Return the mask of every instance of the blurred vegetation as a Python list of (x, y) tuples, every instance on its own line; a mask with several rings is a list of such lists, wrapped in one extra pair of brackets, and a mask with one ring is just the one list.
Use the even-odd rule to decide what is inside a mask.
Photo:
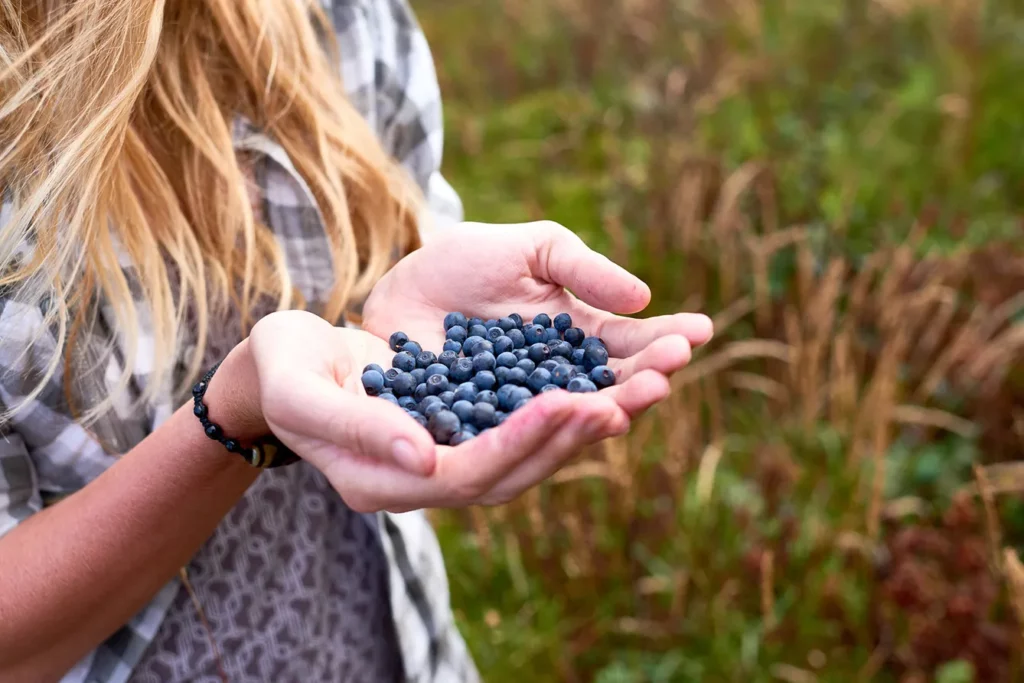
[(651, 312), (704, 310), (716, 319), (716, 338), (675, 381), (673, 396), (624, 438), (607, 444), (510, 506), (437, 516), (460, 623), (487, 681), (508, 681), (880, 681), (957, 683), (1024, 680), (1024, 571), (1017, 554), (1024, 542), (1024, 383), (1024, 10), (1016, 0), (419, 0), (415, 5), (434, 51), (446, 104), (446, 170), (473, 220), (500, 222), (550, 218), (576, 229), (590, 244), (642, 275), (656, 293)]

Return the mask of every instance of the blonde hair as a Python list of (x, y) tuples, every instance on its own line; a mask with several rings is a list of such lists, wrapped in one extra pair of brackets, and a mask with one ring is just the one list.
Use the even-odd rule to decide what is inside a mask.
[[(211, 317), (236, 305), (247, 327), (255, 300), (270, 297), (280, 309), (304, 305), (291, 286), (283, 255), (269, 229), (254, 217), (243, 169), (231, 145), (235, 115), (243, 115), (282, 144), (311, 190), (324, 217), (335, 268), (335, 285), (322, 315), (335, 320), (354, 302), (362, 299), (399, 252), (416, 248), (416, 193), (396, 163), (385, 154), (367, 123), (346, 99), (337, 71), (337, 53), (327, 19), (316, 3), (293, 0), (23, 0), (0, 0), (0, 185), (15, 211), (0, 229), (0, 285), (28, 302), (48, 301), (44, 328), (55, 330), (57, 341), (45, 373), (28, 399), (36, 396), (64, 360), (69, 360), (80, 332), (95, 324), (100, 300), (111, 309), (118, 334), (126, 337), (124, 369), (116, 388), (127, 387), (138, 350), (136, 330), (145, 315), (155, 335), (155, 364), (143, 400), (167, 388), (181, 352), (186, 308), (195, 306), (195, 352), (187, 360), (186, 384), (199, 372)], [(146, 312), (134, 303), (131, 286), (119, 263), (119, 248), (133, 263)], [(94, 417), (110, 405), (113, 396), (89, 409), (84, 418)]]

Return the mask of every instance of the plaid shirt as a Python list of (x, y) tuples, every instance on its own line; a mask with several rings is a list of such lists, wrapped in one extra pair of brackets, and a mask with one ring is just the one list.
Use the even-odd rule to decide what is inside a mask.
[[(372, 126), (387, 149), (411, 173), (428, 196), (429, 230), (462, 218), (459, 198), (439, 173), (443, 130), (439, 89), (429, 48), (405, 0), (321, 0), (333, 22), (342, 56), (341, 74), (350, 99)], [(104, 451), (101, 440), (121, 452), (127, 451), (168, 418), (176, 407), (169, 392), (142, 412), (133, 409), (130, 395), (146, 384), (151, 358), (147, 358), (147, 320), (140, 317), (140, 344), (128, 397), (88, 432), (72, 419), (62, 391), (62, 367), (43, 393), (0, 429), (0, 536), (49, 504), (80, 489), (114, 463), (116, 456)], [(478, 681), (478, 674), (453, 621), (444, 565), (437, 540), (423, 512), (401, 514), (379, 513), (376, 519), (390, 571), (391, 605), (408, 680), (416, 683)], [(236, 122), (235, 148), (258, 156), (258, 179), (267, 220), (283, 247), (294, 282), (307, 301), (320, 301), (333, 273), (319, 212), (307, 187), (280, 146), (244, 121)], [(56, 341), (51, 333), (41, 330), (42, 316), (39, 307), (0, 297), (0, 408), (14, 404), (28, 393)], [(179, 586), (176, 578), (129, 622), (64, 676), (65, 683), (113, 683), (127, 680), (158, 629)], [(104, 376), (117, 377), (120, 371), (116, 354)], [(6, 221), (12, 207), (0, 204), (0, 226)], [(126, 262), (122, 265), (130, 277), (134, 266)]]

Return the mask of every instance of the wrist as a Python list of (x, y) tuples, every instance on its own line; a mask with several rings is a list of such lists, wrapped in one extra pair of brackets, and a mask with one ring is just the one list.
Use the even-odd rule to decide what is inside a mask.
[(221, 427), (225, 434), (240, 441), (248, 441), (267, 436), (270, 430), (262, 414), (259, 384), (255, 361), (251, 353), (248, 338), (236, 346), (225, 358), (212, 378), (206, 391), (205, 400), (209, 413), (209, 419)]

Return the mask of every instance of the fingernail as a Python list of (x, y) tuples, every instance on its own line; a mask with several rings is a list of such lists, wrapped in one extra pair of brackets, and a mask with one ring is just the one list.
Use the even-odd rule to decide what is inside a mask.
[(407, 440), (403, 439), (397, 439), (393, 444), (392, 448), (394, 460), (403, 468), (411, 472), (418, 474), (423, 474), (427, 473), (428, 465), (427, 458)]

